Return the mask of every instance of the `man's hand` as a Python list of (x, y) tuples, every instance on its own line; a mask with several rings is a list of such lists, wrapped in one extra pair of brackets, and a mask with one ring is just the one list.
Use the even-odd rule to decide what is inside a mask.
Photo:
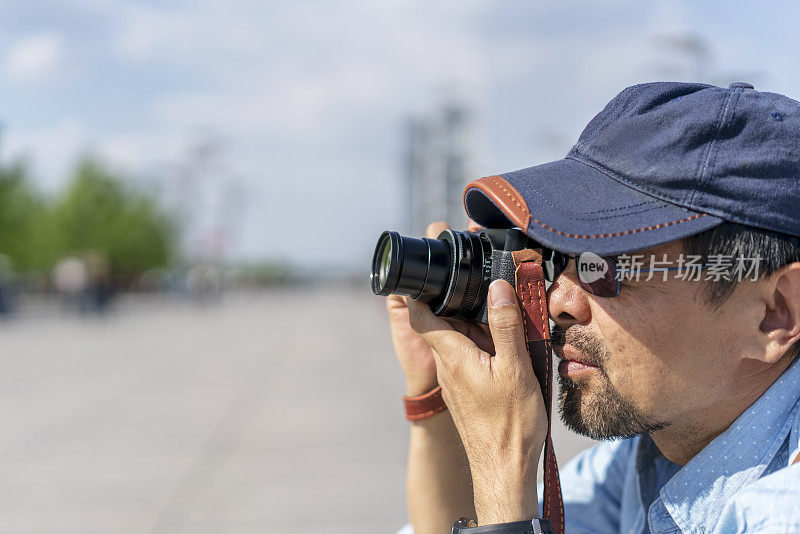
[[(406, 392), (408, 396), (417, 396), (428, 392), (438, 385), (435, 360), (430, 345), (409, 325), (409, 314), (407, 302), (413, 299), (397, 295), (386, 296), (386, 304), (389, 318), (393, 344), (396, 355), (405, 375), (406, 381)], [(491, 351), (491, 340), (487, 331), (474, 323), (459, 321), (450, 321), (454, 328), (466, 335), (481, 347)], [(434, 222), (429, 225), (426, 231), (426, 237), (435, 238), (449, 226), (443, 222)], [(470, 231), (476, 231), (480, 228), (471, 220), (469, 224)]]
[(547, 434), (547, 416), (542, 395), (525, 345), (522, 318), (513, 288), (506, 281), (494, 281), (489, 290), (489, 326), (494, 344), (494, 355), (459, 331), (462, 327), (434, 315), (426, 304), (408, 299), (411, 325), (432, 348), (438, 380), (467, 454), (472, 475), (475, 506), (480, 525), (524, 520), (539, 516), (536, 481), (539, 460)]
[[(471, 481), (466, 454), (448, 409), (431, 417), (412, 422), (410, 426), (410, 434), (407, 481), (407, 496), (409, 516), (416, 534), (434, 534), (448, 532), (453, 521), (462, 516), (475, 516)], [(392, 336), (396, 355), (405, 375), (407, 396), (416, 396), (426, 393), (438, 385), (435, 360), (431, 346), (409, 325), (409, 313), (406, 298), (393, 295), (386, 298)], [(448, 226), (440, 222), (429, 225), (426, 236), (434, 239)], [(463, 327), (484, 335), (488, 339), (487, 334), (475, 324)]]
[[(395, 352), (406, 378), (406, 394), (413, 397), (426, 393), (438, 385), (434, 357), (429, 344), (416, 332), (412, 329), (409, 323), (409, 315), (406, 300), (412, 300), (398, 295), (391, 295), (386, 297), (386, 303), (390, 324), (390, 328)], [(426, 232), (426, 237), (435, 238), (443, 231), (447, 229), (447, 225), (442, 222), (436, 222), (429, 225)]]

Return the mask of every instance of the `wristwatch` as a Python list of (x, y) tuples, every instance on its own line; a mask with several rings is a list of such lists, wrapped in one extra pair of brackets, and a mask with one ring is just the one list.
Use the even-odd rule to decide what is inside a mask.
[(554, 534), (549, 520), (537, 518), (530, 520), (499, 524), (478, 526), (475, 520), (464, 517), (462, 517), (451, 526), (451, 534)]

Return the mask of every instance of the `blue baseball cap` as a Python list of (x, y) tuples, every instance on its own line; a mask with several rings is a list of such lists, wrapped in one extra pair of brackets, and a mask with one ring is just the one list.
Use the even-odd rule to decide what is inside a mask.
[(470, 182), (464, 191), (464, 203), (469, 217), (484, 227), (522, 227), (531, 238), (552, 249), (575, 254), (590, 251), (600, 255), (613, 255), (640, 250), (703, 232), (726, 221), (792, 235), (800, 235), (800, 103), (783, 95), (757, 91), (749, 83), (737, 82), (725, 88), (700, 83), (654, 82), (632, 86), (622, 91), (587, 125), (577, 142), (564, 159)]

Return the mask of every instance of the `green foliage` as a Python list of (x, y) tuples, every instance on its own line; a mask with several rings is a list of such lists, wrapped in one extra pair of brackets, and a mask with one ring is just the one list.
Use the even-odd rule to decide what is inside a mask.
[(0, 164), (0, 253), (8, 254), (16, 271), (49, 271), (58, 259), (69, 254), (99, 253), (107, 259), (113, 276), (133, 276), (151, 268), (166, 266), (171, 258), (175, 242), (174, 226), (152, 196), (128, 187), (120, 177), (93, 159), (86, 158), (80, 162), (67, 188), (49, 202), (31, 187), (27, 179), (26, 167), (20, 162), (4, 166)]
[(47, 252), (48, 245), (41, 241), (46, 240), (47, 210), (43, 202), (26, 180), (26, 167), (19, 161), (9, 165), (0, 167), (0, 252), (8, 256), (16, 269), (26, 270), (40, 268), (51, 261)]
[(70, 185), (63, 196), (54, 204), (53, 213), (64, 238), (63, 245), (67, 251), (102, 251), (106, 256), (114, 273), (128, 275), (139, 273), (151, 268), (167, 266), (173, 242), (173, 231), (168, 219), (160, 212), (153, 198), (125, 187), (120, 179), (97, 162), (86, 158), (80, 164)]

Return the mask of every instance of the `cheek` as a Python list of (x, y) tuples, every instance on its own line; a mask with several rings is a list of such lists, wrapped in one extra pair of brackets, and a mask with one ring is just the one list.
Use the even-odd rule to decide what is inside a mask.
[(621, 302), (613, 309), (609, 306), (599, 309), (593, 317), (611, 353), (606, 369), (613, 386), (625, 397), (646, 413), (659, 417), (667, 417), (712, 402), (710, 397), (722, 392), (730, 371), (728, 346), (725, 339), (714, 339), (718, 334), (712, 312), (706, 310), (701, 313), (694, 305), (678, 307), (676, 302), (664, 295), (656, 295), (648, 299), (638, 299), (634, 302)]

